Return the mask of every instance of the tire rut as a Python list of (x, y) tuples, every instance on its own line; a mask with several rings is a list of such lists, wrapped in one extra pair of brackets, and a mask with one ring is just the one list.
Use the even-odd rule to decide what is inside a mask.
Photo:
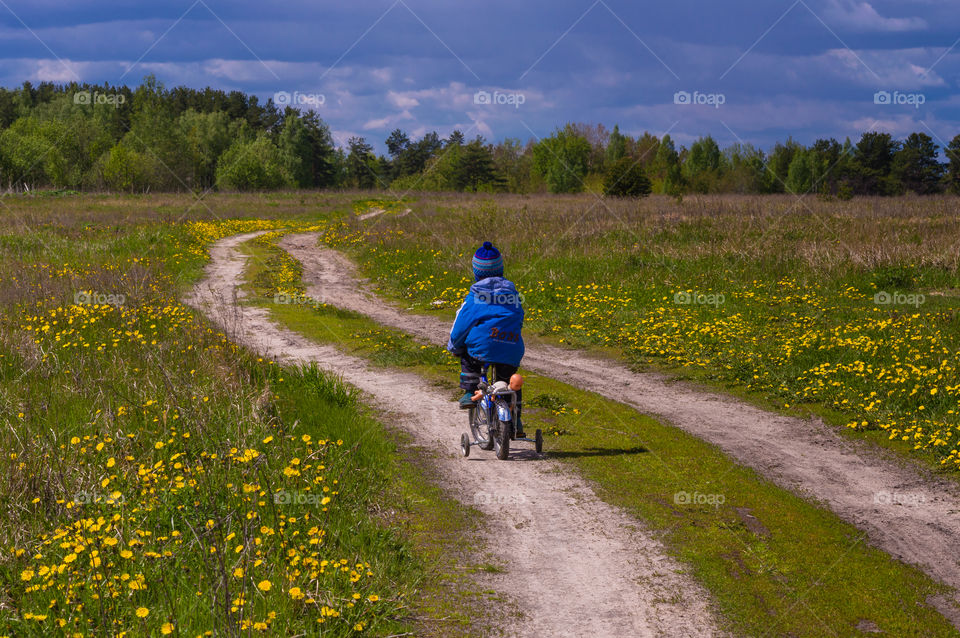
[[(528, 347), (522, 366), (543, 375), (575, 385), (657, 417), (720, 448), (739, 463), (752, 468), (776, 484), (827, 506), (842, 518), (866, 532), (869, 542), (896, 558), (919, 567), (931, 577), (960, 590), (960, 490), (955, 482), (940, 478), (910, 460), (863, 441), (848, 440), (819, 420), (805, 420), (764, 411), (743, 401), (682, 382), (672, 382), (662, 374), (634, 372), (620, 362), (603, 360), (572, 349), (538, 345)], [(309, 294), (327, 303), (367, 315), (381, 324), (404, 330), (427, 342), (446, 345), (449, 325), (433, 317), (409, 313), (374, 295), (369, 284), (357, 276), (353, 263), (335, 250), (320, 246), (318, 235), (310, 233), (284, 236), (279, 244), (302, 264)], [(960, 604), (960, 597), (954, 592), (953, 600)]]
[[(396, 424), (412, 434), (417, 444), (435, 452), (436, 462), (451, 496), (483, 512), (488, 529), (486, 544), (505, 564), (505, 573), (483, 576), (484, 583), (517, 603), (522, 616), (503, 628), (507, 634), (525, 637), (719, 636), (708, 593), (691, 579), (650, 533), (635, 519), (599, 500), (586, 483), (559, 463), (544, 459), (521, 447), (507, 462), (496, 461), (491, 453), (478, 453), (465, 460), (457, 453), (459, 434), (465, 430), (466, 418), (446, 395), (411, 374), (371, 366), (365, 361), (311, 341), (272, 322), (265, 309), (244, 305), (238, 291), (246, 261), (237, 246), (263, 233), (252, 233), (219, 240), (210, 249), (211, 259), (203, 280), (185, 300), (220, 326), (231, 339), (287, 365), (314, 362), (362, 390), (373, 405), (391, 416)], [(490, 605), (481, 612), (490, 615)]]

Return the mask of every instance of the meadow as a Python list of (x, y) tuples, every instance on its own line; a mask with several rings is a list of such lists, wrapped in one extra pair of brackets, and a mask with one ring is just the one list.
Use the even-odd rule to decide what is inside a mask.
[(508, 273), (525, 297), (528, 332), (556, 343), (605, 350), (639, 367), (665, 370), (742, 393), (776, 409), (815, 414), (950, 471), (960, 467), (960, 381), (957, 377), (960, 297), (958, 273), (960, 222), (954, 197), (866, 198), (850, 201), (810, 198), (730, 196), (604, 200), (591, 196), (477, 196), (437, 195), (419, 200), (411, 215), (384, 214), (372, 220), (345, 219), (328, 230), (323, 240), (350, 253), (384, 292), (419, 311), (452, 314), (471, 282), (467, 266), (478, 236), (491, 238), (504, 252)]
[[(0, 498), (0, 636), (269, 634), (386, 635), (413, 630), (430, 636), (472, 632), (444, 558), (471, 517), (422, 476), (429, 463), (405, 458), (398, 436), (374, 420), (350, 388), (315, 368), (289, 369), (249, 354), (181, 303), (182, 296), (200, 276), (211, 241), (239, 232), (271, 231), (252, 244), (251, 290), (267, 305), (274, 294), (303, 294), (299, 264), (272, 246), (281, 232), (319, 230), (325, 242), (348, 252), (384, 293), (416, 311), (451, 316), (470, 283), (467, 265), (480, 235), (497, 243), (525, 299), (529, 338), (593, 350), (725, 388), (777, 409), (817, 413), (854, 436), (871, 438), (953, 474), (960, 464), (957, 365), (959, 224), (953, 198), (860, 199), (851, 202), (729, 196), (616, 200), (582, 196), (429, 195), (407, 200), (352, 193), (291, 192), (265, 195), (86, 195), (6, 197), (0, 206)], [(769, 485), (701, 442), (624, 408), (551, 380), (535, 377), (529, 417), (549, 429), (553, 453), (599, 484), (602, 496), (649, 522), (715, 593), (735, 626), (761, 635), (773, 613), (779, 629), (806, 636), (820, 616), (833, 627), (850, 627), (867, 614), (882, 626), (948, 636), (952, 631), (923, 602), (943, 588), (872, 548), (843, 553), (857, 531), (814, 506)], [(321, 341), (328, 332), (379, 365), (411, 367), (436, 380), (455, 377), (455, 363), (443, 352), (334, 308), (271, 304), (276, 317)], [(677, 477), (635, 460), (648, 449), (690, 461), (683, 475), (694, 487), (716, 475), (736, 476), (743, 489), (725, 488), (774, 530), (773, 539), (748, 529), (735, 509), (677, 512), (661, 502)], [(621, 425), (616, 431), (586, 424), (574, 410), (594, 405)], [(635, 451), (610, 458), (586, 453), (598, 444)], [(873, 574), (868, 592), (843, 599), (865, 573)], [(822, 576), (840, 551), (851, 568)], [(820, 540), (815, 561), (802, 558), (812, 532)], [(798, 592), (816, 592), (803, 600), (809, 616), (792, 608)], [(894, 601), (915, 601), (907, 614)]]
[(285, 226), (337, 206), (325, 197), (290, 195), (270, 198), (228, 196), (199, 202), (188, 196), (126, 197), (9, 197), (0, 211), (0, 490), (4, 521), (0, 529), (0, 636), (99, 635), (338, 635), (403, 633), (443, 615), (445, 630), (457, 631), (457, 615), (439, 599), (437, 565), (416, 538), (440, 527), (454, 534), (467, 519), (447, 506), (449, 499), (431, 487), (398, 449), (398, 437), (376, 422), (349, 388), (316, 368), (285, 368), (244, 351), (182, 304), (180, 297), (201, 272), (211, 240), (241, 232)]
[[(874, 631), (893, 635), (952, 636), (957, 632), (931, 605), (948, 591), (920, 572), (864, 542), (865, 534), (827, 509), (774, 484), (697, 437), (611, 400), (548, 376), (524, 370), (526, 385), (524, 421), (528, 429), (543, 428), (547, 455), (590, 481), (598, 497), (623, 509), (664, 542), (669, 552), (709, 590), (730, 635), (773, 636), (869, 635)], [(301, 265), (276, 244), (282, 231), (265, 234), (246, 244), (249, 303), (259, 304), (288, 329), (371, 362), (375, 366), (412, 372), (456, 401), (459, 360), (440, 346), (424, 343), (404, 331), (376, 323), (372, 318), (309, 298), (316, 289), (304, 287)], [(677, 491), (715, 496), (717, 500), (690, 505), (677, 504)]]

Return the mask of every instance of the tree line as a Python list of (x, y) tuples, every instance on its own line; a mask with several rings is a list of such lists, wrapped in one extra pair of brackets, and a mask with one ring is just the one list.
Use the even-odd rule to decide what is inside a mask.
[(7, 189), (45, 188), (139, 192), (178, 190), (260, 190), (290, 188), (346, 188), (439, 191), (576, 193), (586, 189), (614, 196), (640, 196), (655, 192), (679, 197), (686, 193), (815, 193), (832, 196), (960, 193), (960, 134), (942, 150), (947, 162), (940, 162), (940, 147), (932, 137), (920, 131), (900, 140), (884, 132), (865, 132), (857, 142), (820, 139), (808, 147), (791, 139), (776, 144), (769, 152), (740, 143), (722, 149), (710, 135), (683, 147), (667, 135), (630, 136), (598, 124), (569, 123), (540, 140), (506, 139), (496, 144), (455, 131), (444, 138), (434, 131), (414, 140), (399, 128), (384, 140), (387, 153), (378, 155), (365, 137), (351, 137), (341, 148), (335, 144), (329, 128), (314, 110), (303, 112), (236, 91), (165, 87), (150, 75), (137, 87), (83, 84), (26, 83), (15, 89), (0, 89), (0, 185)]

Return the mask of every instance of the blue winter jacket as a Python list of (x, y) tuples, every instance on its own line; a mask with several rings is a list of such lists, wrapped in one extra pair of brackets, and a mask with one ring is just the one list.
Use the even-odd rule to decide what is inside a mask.
[(518, 366), (524, 354), (524, 345), (521, 333), (524, 316), (521, 296), (512, 282), (502, 277), (487, 277), (473, 284), (456, 316), (447, 347), (449, 351), (458, 356), (466, 353), (478, 360), (488, 363), (500, 363)]

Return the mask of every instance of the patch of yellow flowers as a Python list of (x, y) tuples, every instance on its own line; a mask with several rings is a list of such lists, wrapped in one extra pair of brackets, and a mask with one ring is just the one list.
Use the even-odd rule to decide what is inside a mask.
[[(822, 290), (794, 279), (743, 281), (731, 277), (698, 291), (665, 287), (626, 291), (619, 283), (584, 282), (577, 285), (548, 281), (520, 282), (528, 327), (567, 343), (618, 348), (631, 360), (700, 371), (710, 378), (737, 385), (776, 399), (782, 406), (819, 405), (847, 416), (850, 429), (886, 431), (887, 437), (933, 455), (942, 466), (960, 468), (960, 382), (956, 335), (948, 330), (949, 314), (925, 308), (879, 306), (873, 303), (873, 292), (854, 289)], [(465, 266), (463, 276), (451, 275), (443, 265), (454, 256), (419, 246), (403, 249), (403, 231), (384, 229), (369, 234), (344, 224), (331, 224), (322, 235), (326, 244), (355, 250), (372, 261), (380, 283), (424, 309), (458, 307), (472, 282)], [(699, 293), (712, 300), (723, 292), (722, 304), (677, 303), (677, 295), (687, 302)], [(467, 265), (469, 255), (457, 259)]]
[[(5, 605), (0, 606), (0, 635), (212, 635), (207, 628), (220, 623), (267, 634), (304, 626), (304, 619), (334, 635), (364, 630), (381, 598), (365, 584), (373, 575), (370, 564), (355, 557), (333, 556), (326, 548), (325, 524), (337, 503), (338, 481), (328, 476), (328, 468), (347, 464), (341, 441), (315, 440), (306, 434), (294, 435), (239, 415), (236, 431), (221, 437), (198, 436), (205, 418), (233, 399), (199, 391), (200, 385), (163, 392), (146, 380), (147, 371), (126, 362), (131, 353), (149, 352), (148, 361), (190, 360), (199, 368), (219, 352), (234, 350), (223, 335), (213, 333), (175, 299), (165, 298), (154, 281), (140, 295), (117, 303), (61, 303), (53, 295), (17, 305), (21, 315), (3, 318), (7, 344), (16, 343), (16, 360), (29, 359), (45, 373), (48, 384), (69, 396), (89, 392), (92, 377), (119, 401), (92, 396), (89, 422), (77, 422), (67, 413), (55, 431), (37, 425), (49, 422), (43, 406), (24, 402), (0, 416), (0, 427), (19, 433), (21, 450), (6, 452), (13, 477), (26, 488), (27, 500), (20, 509), (35, 519), (36, 535), (10, 534), (16, 541), (1, 548)], [(129, 263), (110, 266), (36, 264), (23, 274), (24, 284), (46, 280), (36, 291), (50, 291), (49, 281), (63, 280), (70, 291), (79, 279), (114, 269), (129, 274)], [(191, 223), (194, 240), (185, 252), (200, 255), (212, 238), (277, 226), (274, 222)], [(118, 273), (119, 288), (132, 289), (133, 283)]]

